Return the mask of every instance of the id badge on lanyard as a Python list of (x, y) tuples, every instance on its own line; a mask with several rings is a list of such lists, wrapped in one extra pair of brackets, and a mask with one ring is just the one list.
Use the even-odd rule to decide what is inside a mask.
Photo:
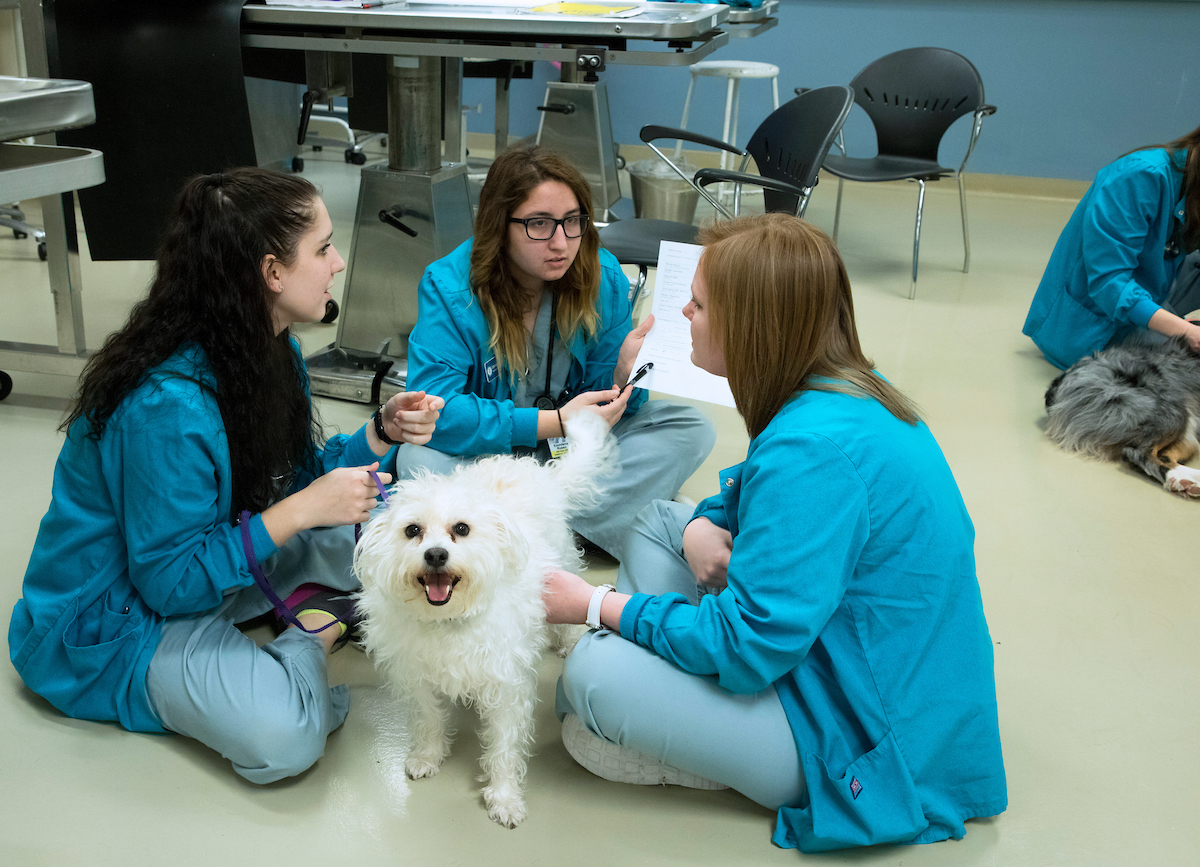
[[(540, 410), (557, 410), (560, 405), (561, 400), (556, 400), (550, 393), (558, 296), (556, 292), (552, 297), (551, 314), (546, 357), (546, 376), (544, 392), (535, 401), (535, 406)], [(564, 436), (546, 438), (552, 459), (558, 459), (567, 453), (569, 449), (568, 441)]]

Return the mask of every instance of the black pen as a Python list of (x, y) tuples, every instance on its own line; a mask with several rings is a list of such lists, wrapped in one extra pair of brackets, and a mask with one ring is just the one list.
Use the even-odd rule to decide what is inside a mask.
[(626, 385), (621, 391), (632, 386), (645, 376), (654, 366), (654, 362), (647, 362), (639, 368), (632, 378), (630, 378)]

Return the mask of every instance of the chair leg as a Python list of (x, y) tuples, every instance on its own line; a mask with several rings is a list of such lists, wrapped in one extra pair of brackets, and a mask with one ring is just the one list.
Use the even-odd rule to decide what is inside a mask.
[(630, 297), (631, 309), (635, 310), (643, 290), (648, 280), (648, 266), (640, 264), (638, 277), (635, 283), (631, 285), (630, 292)]
[(803, 219), (811, 196), (812, 188), (807, 186), (803, 191), (803, 194), (799, 197), (796, 215), (798, 219)]
[(918, 264), (920, 233), (925, 191), (925, 180), (917, 179), (919, 186), (919, 193), (916, 216), (914, 239), (912, 271), (912, 282), (910, 287), (909, 300), (915, 299), (916, 286), (918, 271)]
[[(690, 106), (697, 77), (693, 74), (690, 79), (680, 124), (680, 128), (686, 130), (690, 110)], [(682, 154), (682, 140), (677, 140), (674, 154), (676, 161), (680, 161)]]
[(957, 176), (959, 190), (963, 232), (964, 252), (964, 257), (963, 272), (968, 274), (971, 254), (968, 225), (967, 208), (965, 193), (965, 180), (962, 172), (959, 172)]
[(832, 241), (837, 244), (840, 216), (840, 211), (842, 199), (843, 183), (843, 179), (839, 177), (838, 184), (835, 211), (835, 216), (832, 233)]
[[(728, 79), (726, 104), (725, 109), (722, 139), (727, 145), (730, 141), (730, 135), (731, 113), (736, 96), (737, 84), (737, 80), (732, 77)], [(722, 151), (720, 168), (724, 170), (727, 166), (727, 152)]]

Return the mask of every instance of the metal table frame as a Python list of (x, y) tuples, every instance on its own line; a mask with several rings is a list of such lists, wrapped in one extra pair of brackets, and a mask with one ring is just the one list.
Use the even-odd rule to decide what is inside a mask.
[[(474, 6), (469, 15), (451, 3), (416, 3), (363, 10), (298, 8), (249, 5), (243, 11), (243, 45), (331, 53), (368, 53), (417, 58), (458, 58), (460, 64), (450, 64), (437, 98), (455, 106), (461, 102), (461, 59), (466, 57), (517, 60), (561, 61), (570, 76), (577, 64), (589, 63), (676, 66), (691, 65), (726, 44), (731, 35), (754, 35), (774, 25), (779, 0), (768, 0), (759, 9), (747, 10), (714, 5), (646, 3), (646, 15), (623, 19), (513, 14), (513, 7)], [(84, 332), (78, 238), (73, 191), (41, 197), (50, 283), (55, 307), (57, 347), (0, 341), (0, 368), (78, 376), (88, 357)], [(41, 0), (0, 0), (0, 8), (18, 8), (28, 76), (39, 78), (50, 77)], [(444, 131), (448, 153), (458, 152), (460, 134), (458, 123)], [(401, 155), (391, 154), (390, 165), (401, 171), (431, 171), (407, 164)], [(38, 137), (38, 144), (54, 145), (52, 131)]]
[[(47, 262), (56, 320), (57, 346), (49, 346), (12, 342), (0, 342), (0, 369), (78, 376), (88, 358), (84, 333), (78, 239), (75, 219), (73, 187), (65, 185), (70, 192), (41, 195), (42, 219), (46, 236)], [(27, 74), (33, 78), (49, 78), (49, 70), (40, 0), (19, 0), (20, 24), (25, 53)], [(39, 145), (53, 146), (56, 139), (49, 131), (35, 139)], [(8, 9), (15, 4), (5, 3)]]
[[(405, 339), (415, 320), (416, 279), (412, 279), (412, 298), (398, 301), (384, 286), (367, 283), (399, 276), (379, 266), (378, 220), (373, 219), (386, 173), (419, 187), (418, 179), (426, 177), (436, 192), (413, 194), (420, 206), (411, 210), (446, 214), (445, 209), (429, 205), (430, 197), (454, 198), (456, 209), (466, 207), (466, 238), (470, 233), (469, 203), (446, 184), (465, 183), (465, 166), (442, 162), (442, 140), (449, 155), (459, 153), (461, 132), (457, 118), (440, 127), (440, 105), (461, 105), (463, 58), (559, 61), (565, 82), (598, 81), (596, 74), (611, 64), (689, 66), (728, 43), (731, 7), (712, 4), (644, 3), (642, 14), (629, 18), (565, 16), (523, 12), (514, 7), (414, 2), (366, 10), (248, 5), (243, 8), (242, 42), (245, 47), (327, 53), (363, 53), (390, 56), (388, 98), (388, 169), (366, 169), (346, 275), (345, 293), (336, 342), (307, 358), (313, 393), (366, 402), (380, 401), (406, 386)], [(424, 246), (418, 251), (406, 248), (404, 267), (424, 265), (461, 243), (464, 220), (459, 218), (421, 228)], [(740, 16), (759, 24), (768, 17), (767, 7)], [(363, 315), (377, 307), (391, 311), (393, 319), (387, 321)], [(397, 242), (412, 245), (412, 240), (397, 236)]]

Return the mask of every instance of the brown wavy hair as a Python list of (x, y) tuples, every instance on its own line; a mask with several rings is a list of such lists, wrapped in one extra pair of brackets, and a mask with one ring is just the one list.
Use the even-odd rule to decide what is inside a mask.
[(1171, 156), (1173, 165), (1176, 165), (1176, 155), (1181, 151), (1186, 152), (1182, 173), (1183, 177), (1181, 186), (1184, 199), (1184, 208), (1183, 243), (1186, 251), (1200, 250), (1200, 126), (1191, 132), (1170, 142), (1150, 147), (1166, 149)]
[[(897, 418), (912, 425), (920, 421), (915, 407), (902, 393), (875, 373), (873, 362), (862, 353), (857, 333), (850, 285), (843, 261), (830, 237), (810, 224), (780, 212), (715, 223), (701, 232), (698, 240), (705, 248), (698, 263), (707, 287), (710, 321), (723, 353), (729, 384), (750, 436), (756, 437), (794, 394), (807, 388), (875, 398)], [(828, 377), (833, 382), (814, 381), (814, 377)]]
[[(529, 337), (523, 321), (530, 300), (513, 277), (507, 252), (508, 220), (538, 185), (546, 181), (560, 181), (574, 193), (582, 213), (592, 215), (592, 198), (589, 184), (575, 168), (554, 153), (535, 146), (507, 150), (492, 165), (480, 195), (470, 266), (470, 284), (488, 324), (490, 336), (489, 347), (514, 381), (529, 368)], [(597, 305), (600, 281), (599, 234), (590, 219), (574, 261), (564, 276), (549, 288), (558, 295), (557, 332), (568, 342), (581, 327), (589, 338), (596, 334), (600, 320)]]

